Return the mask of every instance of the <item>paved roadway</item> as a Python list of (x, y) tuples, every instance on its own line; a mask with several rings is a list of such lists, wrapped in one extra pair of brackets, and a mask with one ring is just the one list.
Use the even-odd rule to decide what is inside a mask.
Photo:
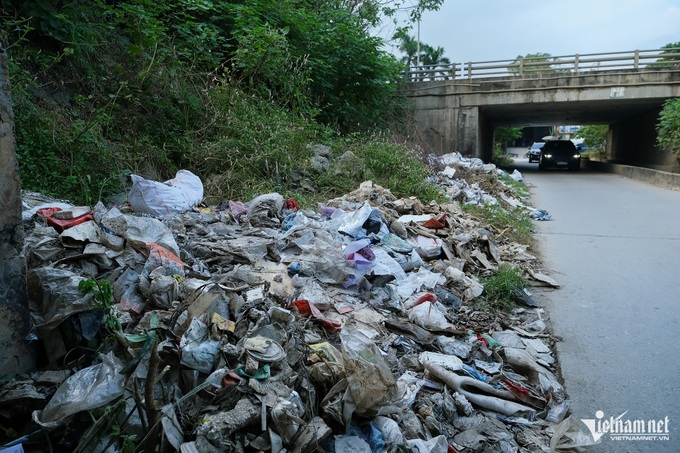
[(595, 419), (599, 410), (603, 421), (624, 414), (620, 420), (664, 421), (667, 416), (670, 441), (613, 440), (606, 434), (599, 445), (587, 449), (593, 452), (680, 452), (680, 264), (680, 192), (660, 188), (614, 175), (583, 171), (576, 173), (555, 170), (539, 173), (536, 163), (529, 164), (522, 156), (526, 150), (519, 148), (518, 168), (532, 188), (534, 206), (551, 212), (553, 221), (535, 222), (545, 266), (562, 285), (559, 290), (537, 292), (537, 299), (545, 303), (552, 321), (554, 332), (562, 338), (557, 350), (567, 391), (572, 401), (572, 413), (575, 419)]

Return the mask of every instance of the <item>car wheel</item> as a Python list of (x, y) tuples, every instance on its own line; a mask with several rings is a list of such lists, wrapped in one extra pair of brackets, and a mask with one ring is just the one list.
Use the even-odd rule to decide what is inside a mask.
[(538, 169), (541, 170), (545, 170), (545, 166), (539, 161)]

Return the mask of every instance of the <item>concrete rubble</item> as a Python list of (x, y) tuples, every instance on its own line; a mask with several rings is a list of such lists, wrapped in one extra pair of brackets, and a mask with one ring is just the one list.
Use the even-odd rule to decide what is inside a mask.
[(479, 278), (506, 264), (517, 266), (537, 285), (557, 286), (526, 248), (464, 213), (460, 203), (488, 203), (532, 209), (508, 192), (489, 194), (478, 185), (455, 177), (457, 171), (485, 172), (502, 181), (509, 176), (491, 166), (453, 154), (439, 159), (442, 170), (434, 179), (450, 197), (451, 202), (424, 204), (413, 198), (396, 199), (390, 191), (367, 181), (354, 191), (311, 210), (300, 210), (296, 202), (271, 192), (247, 202), (229, 201), (161, 216), (135, 213), (127, 206), (83, 208), (27, 194), (24, 213), (29, 297), (34, 328), (30, 339), (42, 351), (40, 371), (6, 380), (0, 389), (1, 425), (6, 427), (3, 446), (38, 451), (122, 452), (126, 441), (145, 446), (154, 441), (156, 451), (207, 452), (242, 451), (303, 452), (536, 452), (575, 451), (589, 441), (568, 414), (568, 398), (558, 379), (543, 310), (529, 303), (506, 314), (487, 313), (474, 307), (484, 290)]

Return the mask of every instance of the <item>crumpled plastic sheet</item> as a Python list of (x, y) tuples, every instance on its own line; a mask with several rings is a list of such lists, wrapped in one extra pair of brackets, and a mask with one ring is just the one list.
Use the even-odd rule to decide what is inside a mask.
[(258, 196), (249, 202), (247, 215), (251, 225), (257, 227), (269, 227), (276, 228), (280, 226), (281, 221), (280, 217), (282, 213), (284, 202), (282, 195), (275, 193), (271, 193)]
[(420, 289), (430, 289), (434, 288), (436, 284), (443, 280), (442, 275), (424, 268), (420, 268), (417, 272), (410, 272), (407, 276), (407, 278), (401, 281), (398, 287), (398, 294), (404, 299), (409, 298), (412, 294)]
[(78, 288), (78, 284), (85, 278), (69, 270), (49, 267), (40, 267), (30, 271), (27, 277), (29, 296), (33, 321), (39, 333), (43, 338), (70, 316), (91, 310), (96, 306), (91, 294), (85, 295)]
[(554, 453), (562, 451), (578, 451), (579, 448), (590, 446), (595, 444), (591, 435), (583, 431), (575, 420), (570, 416), (565, 419), (559, 424), (552, 428), (553, 432), (550, 442), (550, 453)]
[(368, 219), (372, 212), (372, 208), (366, 200), (359, 209), (353, 212), (345, 214), (338, 229), (339, 232), (346, 234), (351, 237), (358, 238), (362, 237), (366, 235), (366, 231), (363, 227), (364, 224)]
[(190, 368), (206, 373), (210, 373), (212, 369), (219, 351), (219, 342), (215, 340), (210, 339), (209, 331), (206, 325), (197, 319), (193, 318), (189, 327), (180, 340), (180, 347), (182, 351), (181, 358), (181, 363)]
[(407, 279), (407, 275), (400, 263), (393, 258), (388, 252), (381, 248), (377, 248), (373, 250), (375, 258), (374, 266), (372, 270), (373, 275), (389, 275), (394, 276), (398, 283)]
[(547, 221), (552, 220), (552, 216), (551, 215), (548, 211), (540, 209), (534, 209), (530, 214), (531, 218), (535, 220), (542, 221)]
[(346, 258), (352, 265), (362, 272), (367, 272), (374, 266), (376, 257), (370, 246), (371, 241), (368, 239), (361, 239), (348, 244), (343, 251)]
[(415, 439), (406, 440), (406, 444), (412, 453), (447, 453), (448, 449), (448, 442), (445, 435), (440, 435), (429, 440)]
[(165, 247), (176, 255), (179, 255), (179, 248), (170, 229), (157, 219), (148, 217), (138, 217), (124, 214), (114, 207), (107, 212), (101, 219), (101, 225), (119, 236), (123, 237), (135, 247), (139, 249), (145, 249), (147, 243), (153, 242)]
[(45, 427), (54, 427), (66, 422), (68, 417), (78, 412), (89, 410), (105, 405), (123, 395), (124, 391), (125, 376), (119, 373), (123, 368), (123, 364), (110, 352), (105, 355), (100, 355), (101, 363), (83, 369), (70, 376), (59, 388), (42, 411), (36, 411), (33, 415), (34, 421)]
[(344, 400), (343, 419), (348, 426), (352, 414), (363, 415), (376, 412), (383, 405), (396, 397), (396, 381), (380, 350), (376, 345), (374, 341), (361, 332), (354, 324), (347, 324), (341, 331), (340, 335), (348, 385)]
[(518, 182), (522, 182), (523, 183), (524, 181), (522, 173), (520, 172), (516, 169), (514, 169), (512, 173), (508, 176), (514, 180)]

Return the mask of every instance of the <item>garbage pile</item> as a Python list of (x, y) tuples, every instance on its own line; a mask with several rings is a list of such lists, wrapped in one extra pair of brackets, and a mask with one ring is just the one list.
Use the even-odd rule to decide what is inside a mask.
[[(231, 200), (206, 208), (184, 199), (183, 208), (160, 215), (140, 214), (127, 207), (77, 207), (34, 198), (26, 206), (29, 299), (34, 328), (32, 339), (43, 351), (40, 371), (5, 382), (0, 392), (6, 446), (36, 451), (114, 452), (135, 446), (153, 451), (212, 452), (238, 451), (291, 452), (554, 452), (586, 445), (588, 440), (568, 415), (569, 401), (555, 373), (555, 363), (542, 309), (530, 303), (505, 315), (478, 311), (473, 303), (485, 290), (477, 277), (507, 263), (521, 267), (537, 284), (558, 285), (540, 271), (525, 245), (513, 243), (466, 215), (458, 202), (423, 204), (415, 198), (396, 199), (390, 191), (366, 181), (355, 191), (309, 211), (276, 193), (264, 194), (246, 203)], [(136, 199), (158, 206), (147, 194)]]

